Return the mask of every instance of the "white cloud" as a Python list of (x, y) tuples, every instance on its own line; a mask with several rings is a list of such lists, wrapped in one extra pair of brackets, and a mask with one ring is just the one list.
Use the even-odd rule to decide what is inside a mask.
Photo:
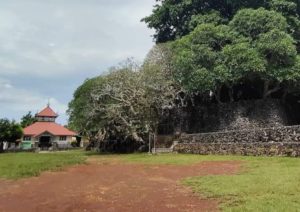
[(37, 92), (23, 89), (13, 86), (8, 80), (0, 78), (0, 118), (7, 117), (7, 113), (11, 113), (16, 114), (16, 116), (12, 115), (12, 118), (19, 120), (21, 116), (25, 114), (29, 111), (35, 113), (43, 109), (49, 101), (53, 109), (61, 116), (59, 121), (65, 123), (66, 115), (67, 105), (63, 104), (53, 97), (48, 97), (44, 96)]
[(109, 67), (115, 65), (129, 57), (133, 57), (141, 61), (153, 45), (151, 35), (154, 31), (147, 29), (146, 24), (139, 22), (143, 17), (150, 14), (155, 0), (62, 0), (43, 1), (39, 0), (14, 0), (0, 1), (0, 118), (5, 117), (17, 119), (29, 110), (35, 112), (45, 106), (49, 97), (54, 109), (59, 111), (62, 122), (66, 122), (65, 110), (74, 89), (79, 82), (83, 82), (85, 78), (101, 74)]
[(151, 31), (139, 20), (151, 12), (153, 2), (147, 0), (119, 1), (81, 1), (44, 1), (32, 0), (26, 1), (26, 4), (16, 0), (12, 0), (5, 4), (0, 3), (0, 69), (3, 75), (10, 76), (14, 74), (28, 74), (48, 77), (57, 74), (65, 75), (82, 71), (79, 67), (85, 67), (99, 71), (99, 63), (107, 64), (123, 60), (129, 57), (135, 57), (141, 60), (152, 45)]

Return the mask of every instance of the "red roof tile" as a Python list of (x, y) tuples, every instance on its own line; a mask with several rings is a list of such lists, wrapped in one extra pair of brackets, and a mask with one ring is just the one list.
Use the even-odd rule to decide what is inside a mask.
[(43, 133), (47, 132), (53, 135), (58, 136), (74, 136), (78, 135), (74, 132), (54, 122), (37, 122), (29, 126), (24, 129), (24, 135), (28, 135), (36, 137), (37, 136), (42, 134)]
[(35, 115), (38, 116), (52, 117), (56, 117), (59, 115), (55, 113), (50, 107), (51, 106), (47, 106), (46, 108), (41, 111), (37, 114)]

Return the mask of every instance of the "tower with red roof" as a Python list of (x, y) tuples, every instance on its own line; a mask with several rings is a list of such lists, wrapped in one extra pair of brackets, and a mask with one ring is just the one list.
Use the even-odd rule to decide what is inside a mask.
[(22, 148), (25, 149), (35, 148), (39, 148), (43, 150), (47, 150), (51, 148), (62, 147), (67, 147), (71, 144), (72, 138), (78, 134), (56, 123), (55, 121), (58, 116), (52, 109), (48, 104), (43, 110), (36, 114), (37, 122), (29, 126), (24, 129), (24, 134), (22, 140)]

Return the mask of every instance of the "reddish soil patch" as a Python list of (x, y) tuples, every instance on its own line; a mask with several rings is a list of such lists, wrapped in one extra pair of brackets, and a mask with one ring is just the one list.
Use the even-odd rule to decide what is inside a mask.
[(81, 165), (70, 168), (62, 172), (50, 172), (44, 173), (39, 177), (14, 181), (0, 181), (0, 211), (24, 212), (29, 211), (113, 211), (199, 211), (217, 211), (218, 202), (215, 200), (210, 200), (204, 199), (192, 193), (191, 190), (180, 185), (179, 180), (186, 177), (195, 176), (226, 174), (232, 174), (237, 172), (240, 167), (240, 163), (236, 162), (207, 162), (196, 165), (186, 166), (164, 165), (148, 165), (126, 164), (117, 163), (109, 164), (98, 163), (95, 160), (88, 165)]

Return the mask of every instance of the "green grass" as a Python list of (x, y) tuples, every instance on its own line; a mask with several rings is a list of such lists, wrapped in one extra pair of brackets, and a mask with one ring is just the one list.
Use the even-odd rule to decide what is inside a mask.
[(211, 198), (216, 198), (222, 201), (221, 208), (224, 211), (273, 211), (300, 211), (300, 159), (294, 158), (287, 158), (247, 157), (240, 157), (240, 160), (246, 162), (246, 168), (240, 174), (229, 176), (215, 176), (195, 177), (183, 180), (183, 183), (188, 186), (192, 187), (194, 191)]
[[(140, 154), (132, 154), (130, 155), (119, 155), (118, 158), (130, 163), (155, 164), (162, 164), (185, 165), (193, 164), (206, 161), (241, 161), (243, 166), (239, 173), (235, 175), (207, 176), (190, 178), (183, 180), (183, 184), (192, 187), (193, 190), (201, 195), (204, 195), (210, 198), (216, 198), (221, 201), (221, 210), (226, 211), (282, 211), (300, 211), (300, 158), (266, 157), (252, 157), (230, 156), (203, 156), (195, 155), (173, 154), (152, 155)], [(115, 156), (107, 156), (110, 157), (117, 157)]]
[(81, 163), (89, 156), (103, 162), (103, 164), (108, 164), (112, 161), (121, 161), (125, 163), (154, 164), (187, 165), (207, 161), (227, 161), (231, 160), (242, 161), (243, 167), (239, 173), (234, 175), (206, 176), (189, 178), (183, 180), (183, 184), (189, 186), (196, 192), (209, 198), (215, 198), (221, 201), (221, 210), (228, 211), (300, 211), (300, 159), (296, 158), (243, 157), (235, 156), (206, 156), (192, 155), (172, 154), (154, 155), (140, 154), (118, 155), (101, 155), (87, 154), (82, 151), (72, 151), (68, 152), (39, 154), (33, 153), (22, 153), (0, 154), (0, 178), (17, 179), (24, 177), (37, 176), (42, 172), (48, 170), (59, 170), (66, 166)]
[(69, 152), (51, 153), (10, 153), (0, 154), (0, 178), (11, 179), (17, 179), (25, 177), (38, 176), (41, 172), (51, 170), (59, 170), (66, 166), (71, 165), (82, 163), (85, 161), (86, 157), (84, 153), (80, 151), (67, 151)]
[(153, 155), (141, 154), (130, 154), (132, 155), (104, 156), (99, 156), (109, 160), (114, 158), (120, 159), (128, 163), (155, 164), (187, 165), (207, 161), (242, 161), (242, 168), (238, 174), (232, 175), (208, 176), (188, 178), (183, 180), (183, 184), (191, 187), (196, 192), (203, 196), (220, 200), (221, 204), (219, 208), (223, 211), (274, 211), (300, 211), (300, 158), (266, 157), (252, 157), (230, 156), (204, 156), (194, 155), (172, 154)]

